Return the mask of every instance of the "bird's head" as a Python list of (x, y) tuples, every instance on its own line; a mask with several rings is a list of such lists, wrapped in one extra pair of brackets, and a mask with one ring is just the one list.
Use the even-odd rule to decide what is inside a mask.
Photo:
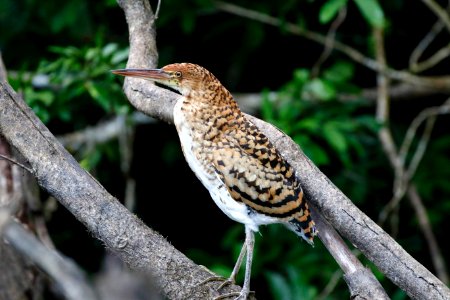
[(208, 90), (210, 85), (219, 83), (218, 81), (209, 71), (198, 65), (189, 63), (176, 63), (167, 65), (160, 69), (122, 69), (110, 71), (113, 73), (119, 75), (140, 78), (156, 82), (172, 88), (176, 90), (186, 97), (193, 91), (199, 91)]

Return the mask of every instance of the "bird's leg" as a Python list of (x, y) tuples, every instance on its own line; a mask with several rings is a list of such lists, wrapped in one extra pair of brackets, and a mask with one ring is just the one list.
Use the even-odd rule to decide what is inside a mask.
[(254, 244), (255, 240), (254, 238), (254, 234), (252, 230), (246, 226), (246, 239), (247, 255), (246, 266), (244, 282), (241, 292), (238, 298), (236, 299), (241, 299), (245, 300), (250, 292), (250, 286), (251, 270), (253, 254)]
[(250, 287), (251, 269), (253, 253), (254, 245), (254, 234), (252, 230), (247, 226), (245, 228), (246, 236), (245, 243), (242, 250), (235, 267), (231, 275), (229, 280), (231, 280), (233, 275), (236, 276), (237, 272), (234, 275), (236, 269), (239, 270), (245, 252), (247, 252), (245, 275), (244, 283), (241, 291), (239, 294), (238, 292), (225, 294), (215, 298), (215, 300), (230, 298), (236, 296), (235, 300), (246, 300), (250, 292)]
[(213, 276), (209, 277), (202, 281), (199, 285), (201, 285), (207, 283), (211, 281), (223, 281), (223, 283), (216, 289), (219, 290), (227, 285), (236, 283), (235, 282), (235, 280), (238, 273), (242, 264), (243, 259), (246, 253), (247, 248), (247, 244), (245, 240), (242, 247), (238, 258), (235, 265), (229, 278), (227, 279), (221, 276)]
[(242, 264), (243, 259), (246, 253), (247, 247), (247, 241), (245, 241), (242, 247), (238, 258), (231, 274), (229, 278), (222, 283), (218, 288), (217, 290), (219, 290), (221, 289), (225, 286), (229, 284), (234, 284), (235, 282), (236, 277), (239, 271)]

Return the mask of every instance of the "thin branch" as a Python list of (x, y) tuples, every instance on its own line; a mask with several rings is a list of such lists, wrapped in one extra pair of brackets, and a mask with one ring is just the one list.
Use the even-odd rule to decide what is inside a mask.
[(405, 180), (410, 180), (414, 175), (420, 162), (422, 159), (429, 142), (434, 125), (436, 120), (436, 116), (430, 116), (427, 120), (423, 134), (419, 141), (410, 163), (404, 174)]
[(346, 17), (347, 13), (347, 7), (345, 6), (341, 8), (336, 19), (331, 25), (326, 37), (326, 41), (324, 49), (319, 58), (313, 66), (311, 71), (311, 75), (313, 78), (318, 76), (320, 69), (321, 65), (325, 62), (332, 52), (336, 34), (337, 30), (344, 21)]
[(158, 0), (157, 5), (154, 16), (154, 20), (157, 20), (159, 16), (160, 8), (162, 0)]
[[(450, 97), (445, 103), (440, 106), (427, 108), (422, 111), (412, 122), (408, 129), (398, 155), (396, 155), (400, 164), (396, 170), (395, 168), (394, 190), (394, 194), (392, 198), (388, 203), (381, 211), (379, 217), (379, 224), (383, 224), (390, 212), (396, 208), (407, 191), (410, 180), (414, 175), (427, 147), (434, 125), (435, 120), (437, 115), (450, 113)], [(409, 152), (412, 143), (416, 135), (418, 127), (426, 121), (425, 129), (419, 141), (410, 163), (408, 167), (406, 167), (406, 158)]]
[(400, 148), (399, 155), (403, 166), (405, 165), (406, 159), (408, 153), (413, 140), (416, 134), (417, 130), (422, 123), (431, 117), (436, 116), (440, 114), (446, 114), (450, 112), (450, 97), (440, 106), (427, 108), (417, 115), (411, 123), (408, 129), (402, 144)]
[(420, 72), (426, 69), (422, 66), (421, 65), (420, 67), (418, 62), (424, 51), (428, 48), (431, 43), (442, 30), (444, 26), (443, 22), (439, 20), (433, 25), (431, 29), (419, 43), (416, 47), (412, 52), (409, 61), (409, 69), (413, 72)]
[[(92, 146), (110, 141), (110, 140), (118, 138), (126, 123), (126, 119), (124, 115), (117, 115), (109, 120), (101, 122), (93, 126), (87, 127), (81, 130), (66, 134), (57, 137), (60, 142), (66, 147), (72, 150), (77, 150), (88, 145)], [(156, 120), (138, 112), (134, 112), (130, 117), (129, 121), (135, 125), (154, 123)]]
[(439, 63), (443, 60), (450, 56), (450, 44), (448, 45), (443, 47), (430, 57), (428, 59), (416, 64), (411, 66), (411, 70), (414, 72), (422, 72), (433, 67)]
[[(132, 212), (133, 212), (135, 208), (136, 194), (135, 196), (136, 186), (135, 181), (130, 172), (133, 158), (133, 148), (135, 132), (135, 126), (124, 122), (124, 126), (119, 134), (119, 141), (120, 163), (121, 171), (126, 182), (125, 186), (124, 203), (126, 208)], [(125, 119), (125, 116), (122, 117)]]
[[(389, 82), (385, 75), (381, 73), (377, 73), (377, 90), (376, 113), (376, 121), (382, 125), (379, 131), (379, 138), (385, 153), (395, 170), (401, 167), (400, 162), (397, 157), (397, 150), (389, 126), (389, 92), (388, 94), (389, 86)], [(375, 51), (378, 63), (382, 65), (386, 64), (384, 49), (383, 34), (382, 29), (377, 28), (373, 30), (375, 45)]]
[(6, 69), (4, 65), (1, 53), (0, 51), (0, 82), (5, 81), (7, 80), (7, 76)]
[[(386, 219), (389, 212), (394, 209), (398, 209), (398, 204), (408, 189), (409, 197), (419, 219), (420, 225), (428, 242), (432, 259), (439, 276), (445, 283), (448, 282), (448, 277), (443, 260), (442, 256), (428, 220), (425, 209), (417, 193), (414, 184), (408, 187), (410, 178), (414, 175), (416, 169), (424, 153), (429, 140), (434, 123), (437, 114), (447, 113), (450, 112), (450, 98), (442, 105), (438, 107), (428, 108), (421, 112), (412, 122), (408, 130), (403, 143), (398, 154), (390, 131), (387, 124), (389, 119), (388, 108), (388, 83), (383, 78), (383, 74), (378, 74), (379, 96), (377, 103), (377, 120), (385, 124), (380, 131), (380, 140), (395, 172), (394, 193), (393, 197), (381, 212), (379, 216), (379, 223), (382, 224)], [(427, 125), (408, 169), (405, 173), (405, 160), (411, 143), (420, 124), (428, 118)], [(385, 63), (385, 59), (382, 35), (381, 29), (374, 29), (377, 60), (381, 63)], [(394, 231), (396, 230), (398, 222), (398, 217), (393, 217)]]
[[(397, 150), (389, 125), (389, 92), (388, 94), (389, 86), (389, 82), (385, 75), (380, 72), (377, 76), (378, 95), (376, 113), (376, 119), (382, 126), (379, 131), (379, 139), (383, 149), (391, 164), (394, 170), (395, 175), (393, 197), (381, 212), (379, 216), (379, 220), (378, 224), (382, 225), (387, 218), (388, 214), (393, 208), (397, 206), (403, 195), (404, 191), (400, 190), (403, 186), (396, 185), (395, 182), (398, 182), (398, 178), (402, 178), (403, 172), (402, 164), (397, 155)], [(375, 53), (377, 61), (382, 65), (386, 65), (386, 59), (384, 47), (384, 36), (382, 28), (374, 28), (373, 32), (375, 43)], [(395, 225), (392, 229), (396, 230)]]
[(333, 274), (330, 279), (328, 283), (322, 291), (317, 297), (316, 300), (325, 300), (331, 298), (330, 296), (333, 291), (339, 282), (340, 279), (342, 275), (342, 271), (341, 269), (337, 269)]
[(27, 171), (31, 174), (34, 174), (33, 170), (29, 168), (21, 163), (13, 159), (2, 154), (0, 154), (0, 158), (4, 160), (6, 160), (18, 166)]
[[(431, 43), (442, 30), (445, 26), (443, 19), (439, 19), (432, 27), (430, 31), (424, 37), (411, 54), (409, 62), (409, 67), (412, 72), (422, 72), (436, 65), (441, 61), (446, 58), (450, 55), (450, 45), (445, 46), (436, 52), (426, 60), (422, 62), (418, 62), (423, 53), (428, 47)], [(450, 7), (450, 2), (448, 0), (447, 11), (449, 11)]]
[(430, 253), (430, 257), (432, 261), (438, 277), (442, 280), (444, 284), (449, 284), (449, 278), (448, 273), (446, 267), (445, 260), (439, 247), (435, 236), (432, 230), (432, 227), (429, 220), (425, 205), (424, 205), (418, 192), (414, 185), (411, 185), (408, 189), (407, 194), (410, 201), (415, 211), (418, 218), (419, 223), (428, 245)]
[(446, 10), (439, 5), (438, 3), (433, 0), (422, 0), (428, 7), (445, 25), (448, 31), (450, 32), (450, 17)]

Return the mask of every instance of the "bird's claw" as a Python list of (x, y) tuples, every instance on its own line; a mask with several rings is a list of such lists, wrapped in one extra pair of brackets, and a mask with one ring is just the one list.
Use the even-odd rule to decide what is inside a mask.
[[(248, 298), (249, 294), (254, 294), (254, 292), (252, 291), (247, 291), (243, 290), (240, 292), (233, 292), (221, 295), (214, 298), (213, 300), (221, 300), (226, 299), (233, 298), (233, 300), (245, 300)], [(228, 279), (221, 276), (212, 276), (207, 278), (198, 284), (198, 286), (214, 281), (223, 281), (220, 285), (216, 290), (217, 291), (221, 290), (222, 289), (228, 285), (232, 285), (236, 283), (235, 282), (232, 278), (228, 278)]]
[(227, 279), (225, 279), (217, 289), (217, 291), (221, 290), (223, 288), (228, 285), (232, 285), (236, 283), (235, 282), (233, 279), (229, 278)]
[(214, 298), (214, 300), (221, 300), (230, 298), (235, 297), (233, 300), (247, 300), (250, 294), (254, 294), (254, 292), (252, 291), (246, 291), (242, 290), (241, 292), (233, 292), (218, 296), (219, 297)]
[[(203, 285), (209, 282), (214, 281), (223, 281), (227, 282), (225, 281), (229, 280), (221, 276), (213, 276), (209, 277), (204, 280), (198, 284), (197, 284), (198, 286)], [(223, 283), (222, 283), (217, 290), (218, 290), (222, 287)]]

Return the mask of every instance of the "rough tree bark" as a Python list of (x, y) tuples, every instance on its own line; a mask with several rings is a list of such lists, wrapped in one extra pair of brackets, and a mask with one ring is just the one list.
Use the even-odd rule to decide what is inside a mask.
[[(41, 294), (44, 286), (43, 282), (44, 278), (42, 273), (14, 250), (9, 243), (5, 242), (1, 237), (2, 226), (0, 226), (0, 299), (25, 299), (29, 296), (34, 298)], [(37, 196), (32, 192), (35, 185), (33, 177), (19, 167), (5, 160), (0, 160), (0, 213), (6, 211), (15, 217), (21, 217), (22, 221), (32, 228), (36, 228), (33, 220), (24, 216), (30, 208), (28, 201), (30, 197)], [(0, 133), (0, 155), (12, 158), (16, 158), (10, 146)], [(6, 72), (0, 55), (0, 81), (6, 80)]]

